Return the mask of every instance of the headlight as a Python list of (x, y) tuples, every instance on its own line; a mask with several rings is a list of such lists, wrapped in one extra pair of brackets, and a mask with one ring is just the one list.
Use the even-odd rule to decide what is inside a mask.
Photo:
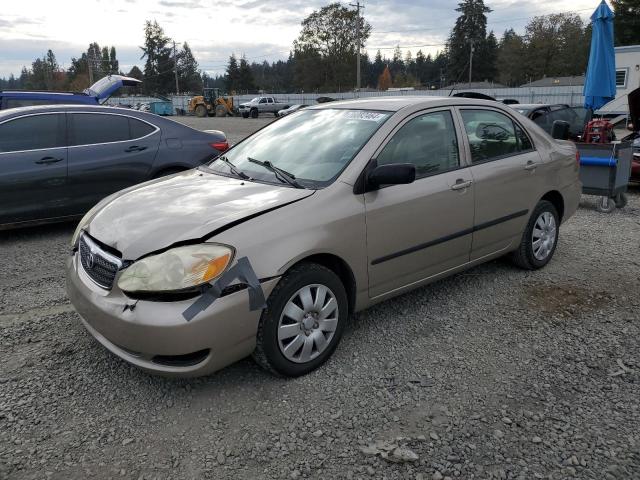
[(174, 248), (160, 254), (151, 256), (135, 262), (124, 270), (117, 283), (119, 288), (126, 292), (146, 292), (177, 291), (204, 284), (217, 278), (224, 272), (232, 260), (234, 253), (233, 249), (225, 245), (204, 243), (200, 244)]

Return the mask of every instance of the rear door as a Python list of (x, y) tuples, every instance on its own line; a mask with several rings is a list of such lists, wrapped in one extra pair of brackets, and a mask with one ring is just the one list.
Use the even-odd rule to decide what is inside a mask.
[(158, 150), (161, 134), (157, 127), (147, 122), (122, 114), (87, 112), (69, 112), (68, 116), (69, 122), (69, 168), (68, 181), (74, 200), (73, 206), (74, 212), (82, 213), (110, 194), (130, 186), (147, 180)]
[(376, 155), (376, 164), (411, 163), (416, 166), (416, 179), (412, 184), (388, 186), (364, 194), (367, 232), (367, 247), (369, 266), (369, 294), (374, 298), (420, 281), (468, 262), (471, 248), (474, 202), (474, 189), (469, 169), (463, 160), (452, 111), (444, 109), (415, 114), (402, 123)]
[(0, 123), (0, 224), (12, 223), (56, 217), (64, 215), (65, 206), (68, 202), (67, 181), (67, 149), (65, 145), (65, 113), (47, 113), (27, 115), (10, 119)]
[(509, 248), (514, 242), (519, 241), (525, 225), (544, 188), (544, 180), (540, 174), (541, 159), (532, 142), (524, 130), (513, 118), (498, 110), (475, 108), (459, 108), (460, 115), (466, 131), (466, 138), (472, 162), (471, 171), (475, 188), (475, 212), (473, 242), (471, 261)]

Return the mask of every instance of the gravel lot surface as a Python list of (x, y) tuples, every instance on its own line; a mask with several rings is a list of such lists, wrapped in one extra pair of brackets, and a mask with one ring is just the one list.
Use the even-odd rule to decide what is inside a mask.
[[(66, 224), (0, 233), (0, 479), (82, 478), (181, 479), (290, 479), (300, 478), (473, 479), (623, 479), (640, 478), (640, 189), (633, 190), (628, 207), (608, 215), (595, 212), (595, 197), (584, 197), (578, 213), (561, 228), (561, 239), (554, 260), (541, 272), (523, 272), (500, 259), (379, 305), (355, 316), (333, 358), (315, 373), (291, 381), (272, 377), (247, 359), (206, 378), (174, 380), (150, 376), (124, 363), (99, 345), (82, 327), (65, 294), (63, 267), (74, 225)], [(203, 119), (208, 128), (223, 129), (237, 120), (250, 129), (249, 119)]]
[(170, 118), (174, 120), (199, 130), (221, 130), (226, 134), (230, 143), (236, 143), (255, 131), (265, 126), (275, 120), (275, 116), (266, 114), (256, 119), (237, 117), (226, 117), (218, 118), (214, 117), (200, 118), (194, 116), (174, 117)]

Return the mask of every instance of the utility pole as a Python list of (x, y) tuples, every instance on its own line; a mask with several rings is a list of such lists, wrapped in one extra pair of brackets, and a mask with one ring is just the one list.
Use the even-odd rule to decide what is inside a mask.
[(356, 56), (357, 58), (357, 74), (356, 91), (360, 92), (361, 84), (361, 51), (360, 28), (360, 8), (364, 9), (364, 5), (360, 4), (359, 0), (358, 0), (356, 4), (350, 4), (350, 6), (356, 7), (356, 26), (357, 48)]
[(87, 60), (88, 71), (89, 79), (89, 86), (93, 85), (93, 67), (92, 65), (93, 61), (93, 57), (91, 49), (90, 49), (88, 53)]
[(174, 63), (175, 85), (176, 83), (176, 95), (179, 95), (178, 73), (177, 66), (176, 44), (176, 43), (177, 42), (173, 41), (173, 45)]
[(470, 43), (470, 52), (469, 71), (469, 88), (471, 88), (472, 76), (473, 59), (474, 47), (473, 40), (471, 40)]

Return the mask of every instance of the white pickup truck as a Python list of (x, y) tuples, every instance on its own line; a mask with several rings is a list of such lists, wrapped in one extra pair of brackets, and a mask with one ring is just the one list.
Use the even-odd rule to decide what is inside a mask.
[(249, 102), (241, 103), (239, 106), (239, 110), (243, 118), (247, 118), (249, 117), (256, 118), (263, 113), (272, 113), (276, 116), (278, 116), (278, 111), (289, 107), (288, 104), (277, 102), (275, 98), (271, 97), (255, 97)]

